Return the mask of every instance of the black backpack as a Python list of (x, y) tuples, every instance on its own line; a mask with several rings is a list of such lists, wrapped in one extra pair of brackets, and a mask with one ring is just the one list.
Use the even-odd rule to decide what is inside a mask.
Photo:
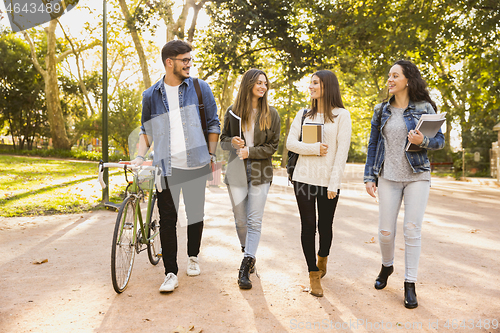
[[(298, 153), (293, 152), (289, 150), (288, 153), (288, 158), (286, 167), (289, 181), (292, 182), (292, 178), (293, 174), (299, 155)], [(301, 130), (299, 138), (299, 141), (303, 140), (302, 139), (302, 126), (306, 116), (307, 112), (307, 110), (303, 110), (303, 115), (301, 121)]]

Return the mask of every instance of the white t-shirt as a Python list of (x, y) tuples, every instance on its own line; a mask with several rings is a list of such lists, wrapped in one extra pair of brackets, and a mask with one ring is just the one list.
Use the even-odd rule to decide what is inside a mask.
[(170, 147), (171, 151), (171, 164), (173, 168), (184, 169), (190, 169), (187, 164), (187, 159), (186, 146), (184, 140), (184, 132), (179, 104), (179, 99), (178, 90), (180, 85), (174, 86), (170, 86), (164, 83), (169, 109), (170, 131), (170, 137), (171, 143)]
[(249, 123), (246, 127), (243, 132), (245, 139), (247, 148), (248, 147), (254, 147), (254, 137), (255, 123), (256, 115), (258, 110), (257, 109), (253, 109), (252, 115), (251, 115)]

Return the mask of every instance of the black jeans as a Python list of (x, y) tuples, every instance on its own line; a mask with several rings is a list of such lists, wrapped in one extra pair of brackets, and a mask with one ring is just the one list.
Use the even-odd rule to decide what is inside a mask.
[[(294, 190), (299, 210), (301, 221), (301, 241), (303, 251), (309, 271), (317, 271), (319, 270), (316, 264), (315, 241), (316, 225), (319, 232), (319, 248), (318, 255), (322, 257), (328, 257), (333, 238), (333, 221), (334, 215), (338, 201), (340, 190), (338, 190), (337, 195), (334, 199), (328, 199), (327, 194), (327, 188), (298, 182), (294, 182)], [(318, 220), (316, 217), (316, 204), (318, 211)]]
[(160, 235), (162, 250), (162, 257), (165, 269), (165, 275), (171, 272), (177, 275), (178, 271), (177, 258), (177, 251), (178, 249), (176, 227), (178, 216), (179, 199), (181, 190), (182, 190), (185, 208), (188, 222), (187, 233), (187, 248), (188, 256), (198, 256), (202, 238), (206, 182), (207, 178), (207, 167), (202, 168), (193, 170), (172, 169), (172, 175), (164, 178), (166, 187), (162, 192), (157, 192), (157, 201), (160, 217)]

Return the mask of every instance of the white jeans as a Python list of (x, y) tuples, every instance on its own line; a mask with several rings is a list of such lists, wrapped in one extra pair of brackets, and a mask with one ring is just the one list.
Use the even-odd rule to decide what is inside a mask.
[(228, 190), (231, 200), (235, 221), (237, 233), (240, 241), (241, 246), (245, 247), (245, 251), (244, 256), (255, 258), (258, 245), (260, 240), (263, 215), (268, 192), (270, 188), (270, 183), (257, 185), (253, 185), (249, 182), (247, 186), (232, 186), (228, 185)]
[(430, 181), (397, 182), (388, 180), (381, 177), (378, 182), (379, 208), (379, 239), (382, 258), (382, 264), (387, 267), (393, 265), (394, 261), (395, 239), (398, 214), (400, 209), (402, 201), (404, 197), (404, 222), (403, 226), (405, 243), (405, 282), (417, 282), (417, 276), (418, 266), (421, 249), (421, 231), (423, 219), (429, 195), (430, 187)]

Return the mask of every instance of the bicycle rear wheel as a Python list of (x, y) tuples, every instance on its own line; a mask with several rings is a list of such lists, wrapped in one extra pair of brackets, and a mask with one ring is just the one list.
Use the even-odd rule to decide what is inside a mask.
[(111, 271), (113, 287), (116, 292), (119, 293), (123, 292), (126, 288), (130, 279), (135, 256), (135, 249), (134, 228), (136, 227), (134, 222), (135, 210), (135, 202), (134, 198), (129, 196), (123, 202), (119, 210), (114, 230), (111, 257)]
[(149, 260), (150, 260), (151, 264), (156, 265), (158, 264), (161, 258), (160, 254), (161, 248), (160, 233), (159, 235), (160, 225), (160, 221), (159, 211), (156, 203), (157, 199), (156, 193), (154, 194), (152, 200), (152, 207), (150, 215), (150, 222), (148, 231), (147, 235), (148, 239), (152, 236), (156, 234), (149, 242), (147, 247)]

